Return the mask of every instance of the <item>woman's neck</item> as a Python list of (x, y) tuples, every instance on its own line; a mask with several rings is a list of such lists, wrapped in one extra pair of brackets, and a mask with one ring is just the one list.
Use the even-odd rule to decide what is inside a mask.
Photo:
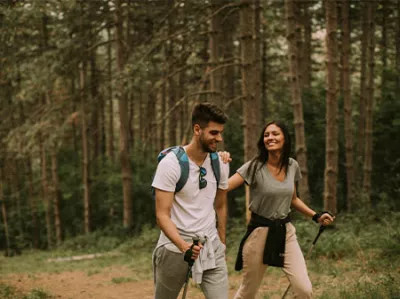
[(280, 166), (281, 154), (282, 153), (274, 152), (269, 152), (267, 164), (274, 167), (278, 167)]

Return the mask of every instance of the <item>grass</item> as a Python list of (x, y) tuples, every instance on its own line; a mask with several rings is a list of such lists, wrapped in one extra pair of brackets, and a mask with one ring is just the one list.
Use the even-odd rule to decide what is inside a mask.
[[(314, 290), (314, 298), (346, 299), (359, 298), (400, 299), (400, 232), (398, 227), (400, 213), (387, 211), (385, 213), (369, 214), (339, 215), (334, 228), (325, 230), (315, 246), (307, 263)], [(84, 271), (88, 276), (95, 275), (112, 266), (120, 266), (128, 269), (128, 274), (112, 278), (111, 283), (118, 284), (152, 279), (151, 255), (160, 230), (147, 227), (140, 236), (123, 242), (107, 237), (109, 241), (113, 239), (114, 248), (99, 236), (92, 238), (81, 246), (77, 240), (71, 240), (60, 249), (48, 252), (38, 251), (25, 252), (20, 256), (9, 258), (0, 257), (0, 277), (18, 273), (28, 273), (34, 277), (37, 272), (57, 273), (78, 270)], [(237, 290), (240, 284), (241, 274), (233, 270), (239, 243), (245, 231), (244, 220), (231, 220), (228, 226), (227, 263), (231, 290)], [(259, 298), (280, 298), (288, 284), (280, 269), (269, 267), (266, 272), (264, 281), (260, 289)], [(318, 230), (318, 226), (295, 215), (294, 224), (297, 230), (298, 239), (303, 252), (307, 252)], [(0, 283), (0, 298), (27, 299), (53, 298), (40, 290), (32, 290), (30, 294), (19, 294), (18, 290)], [(113, 256), (104, 256), (97, 259), (54, 263), (46, 262), (49, 258), (94, 253), (96, 248), (99, 252), (111, 250), (119, 255)], [(85, 240), (80, 236), (78, 240)]]
[(35, 289), (31, 290), (28, 294), (25, 294), (13, 287), (2, 283), (0, 283), (0, 298), (3, 299), (56, 299), (53, 296), (40, 289)]

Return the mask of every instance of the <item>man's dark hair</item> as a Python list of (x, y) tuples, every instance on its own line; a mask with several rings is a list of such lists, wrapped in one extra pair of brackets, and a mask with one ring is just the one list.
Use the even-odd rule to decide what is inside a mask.
[(212, 121), (221, 124), (225, 124), (228, 119), (226, 115), (219, 107), (214, 104), (207, 102), (203, 103), (197, 104), (193, 110), (192, 115), (192, 127), (196, 124), (198, 124), (201, 128), (205, 128), (211, 120)]

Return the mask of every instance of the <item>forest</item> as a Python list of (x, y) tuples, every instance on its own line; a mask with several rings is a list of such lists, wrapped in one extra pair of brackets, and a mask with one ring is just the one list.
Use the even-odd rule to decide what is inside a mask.
[[(2, 283), (1, 276), (6, 277), (33, 256), (68, 255), (114, 251), (130, 254), (128, 248), (136, 248), (148, 265), (139, 267), (146, 275), (116, 284), (151, 280), (151, 251), (157, 241), (159, 230), (156, 225), (154, 200), (151, 194), (151, 184), (159, 151), (170, 146), (188, 144), (192, 135), (191, 112), (196, 103), (211, 102), (222, 108), (228, 116), (219, 150), (229, 152), (233, 160), (230, 164), (231, 176), (244, 163), (257, 154), (256, 143), (266, 123), (272, 120), (281, 120), (287, 124), (293, 141), (292, 156), (298, 161), (302, 174), (297, 190), (300, 198), (316, 210), (326, 210), (336, 215), (337, 223), (320, 239), (332, 237), (315, 255), (332, 263), (351, 254), (362, 258), (367, 273), (380, 273), (365, 266), (383, 253), (382, 262), (390, 266), (385, 275), (398, 281), (400, 264), (389, 258), (388, 252), (399, 260), (400, 247), (399, 214), (400, 177), (400, 1), (394, 0), (199, 0), (1, 0), (0, 5), (0, 248), (5, 254), (0, 260), (0, 298), (53, 298), (48, 295), (10, 295), (12, 282)], [(248, 197), (244, 188), (228, 193), (228, 240), (232, 238), (232, 259), (248, 216)], [(342, 296), (329, 298), (400, 298), (400, 289), (389, 279), (373, 290), (363, 285), (361, 294), (354, 293), (355, 287)], [(299, 222), (299, 233), (305, 251), (313, 237), (312, 222), (294, 213)], [(148, 298), (143, 295), (133, 295), (129, 298)], [(319, 295), (324, 296), (325, 289), (321, 288)], [(85, 298), (69, 294), (70, 298)], [(108, 267), (112, 259), (106, 257)]]

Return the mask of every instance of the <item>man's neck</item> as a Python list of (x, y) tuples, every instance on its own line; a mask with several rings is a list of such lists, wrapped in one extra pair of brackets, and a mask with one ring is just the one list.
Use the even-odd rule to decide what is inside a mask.
[(186, 152), (189, 158), (199, 166), (201, 166), (206, 158), (208, 154), (208, 153), (203, 151), (201, 147), (193, 140), (185, 147), (186, 151)]

